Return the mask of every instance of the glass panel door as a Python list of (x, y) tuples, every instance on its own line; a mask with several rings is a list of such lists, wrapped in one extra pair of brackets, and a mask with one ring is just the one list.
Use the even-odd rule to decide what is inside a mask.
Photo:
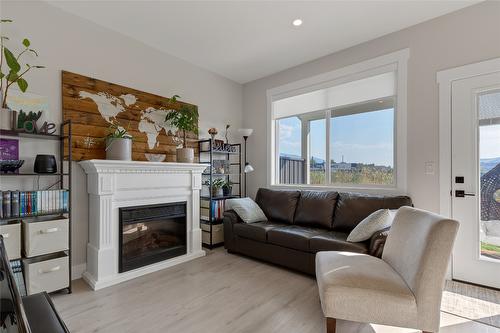
[(500, 260), (500, 90), (495, 91), (489, 91), (479, 95), (478, 101), (479, 117), (479, 150), (480, 172), (480, 239), (481, 257), (489, 259)]
[(460, 226), (453, 253), (453, 262), (452, 271), (454, 279), (500, 288), (500, 73), (492, 73), (455, 81), (452, 86), (452, 217), (460, 222)]

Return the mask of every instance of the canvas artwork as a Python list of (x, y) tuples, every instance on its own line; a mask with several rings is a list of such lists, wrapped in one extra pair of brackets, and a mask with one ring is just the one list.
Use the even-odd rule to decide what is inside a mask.
[(0, 138), (0, 160), (4, 161), (7, 160), (18, 160), (19, 158), (19, 141), (16, 139), (10, 139)]
[[(72, 155), (74, 160), (105, 159), (105, 137), (109, 132), (109, 127), (112, 123), (128, 131), (133, 136), (132, 151), (132, 159), (139, 161), (147, 161), (149, 156), (166, 155), (165, 161), (175, 161), (176, 155), (176, 149), (180, 142), (176, 135), (176, 130), (165, 123), (166, 112), (179, 109), (183, 104), (195, 107), (196, 106), (178, 101), (173, 105), (169, 98), (163, 97), (77, 74), (63, 71), (62, 76), (62, 98), (63, 120), (72, 120)], [(197, 135), (193, 133), (187, 133), (187, 146), (197, 149)]]

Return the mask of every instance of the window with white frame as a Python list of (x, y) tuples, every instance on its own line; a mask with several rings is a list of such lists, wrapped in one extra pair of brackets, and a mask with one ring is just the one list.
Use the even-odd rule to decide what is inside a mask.
[(398, 64), (395, 63), (343, 76), (339, 79), (293, 90), (271, 95), (271, 130), (274, 146), (271, 166), (274, 173), (271, 185), (292, 185), (382, 188), (398, 188), (398, 161), (404, 164), (402, 158), (398, 159), (397, 138), (402, 129), (398, 130), (398, 96)]

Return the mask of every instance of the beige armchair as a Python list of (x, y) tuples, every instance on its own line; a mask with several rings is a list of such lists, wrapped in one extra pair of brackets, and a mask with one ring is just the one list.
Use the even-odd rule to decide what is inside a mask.
[(440, 324), (440, 306), (445, 276), (459, 224), (458, 222), (429, 212), (409, 207), (401, 207), (396, 215), (383, 252), (382, 259), (362, 254), (331, 251), (318, 253), (316, 257), (316, 274), (322, 308), (327, 321), (327, 333), (335, 333), (337, 319), (419, 329), (425, 332), (438, 332)]

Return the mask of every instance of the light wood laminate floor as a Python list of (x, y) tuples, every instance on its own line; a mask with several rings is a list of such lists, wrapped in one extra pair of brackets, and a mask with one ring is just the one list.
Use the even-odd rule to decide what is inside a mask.
[[(181, 333), (202, 332), (232, 333), (241, 332), (325, 333), (324, 320), (321, 312), (315, 280), (307, 276), (237, 255), (228, 254), (222, 249), (207, 252), (207, 256), (190, 262), (94, 292), (81, 280), (74, 281), (74, 293), (69, 295), (53, 295), (55, 305), (72, 333), (85, 332), (177, 332)], [(441, 333), (500, 333), (500, 329), (443, 313)], [(382, 326), (339, 321), (338, 333), (398, 333), (417, 331)]]

